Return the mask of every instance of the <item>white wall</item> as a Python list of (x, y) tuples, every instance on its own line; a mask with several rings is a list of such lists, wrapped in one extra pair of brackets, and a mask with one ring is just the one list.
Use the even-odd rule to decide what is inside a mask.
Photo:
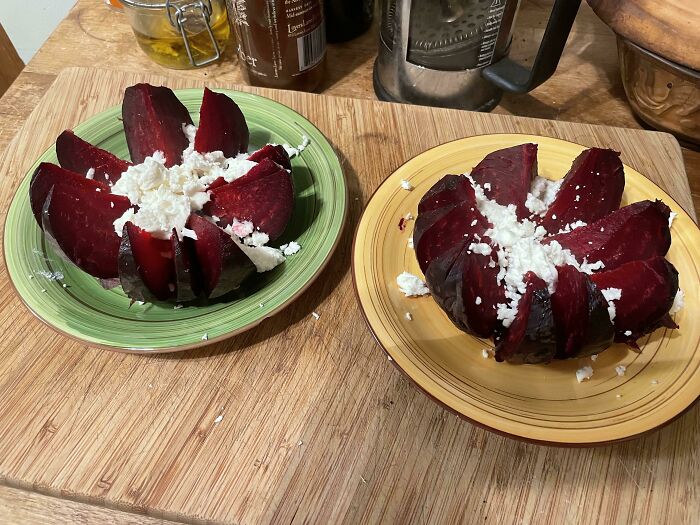
[[(66, 15), (76, 0), (0, 0), (0, 22), (7, 33), (18, 53), (24, 62), (28, 62), (59, 23)], [(91, 0), (99, 2), (103, 0)]]

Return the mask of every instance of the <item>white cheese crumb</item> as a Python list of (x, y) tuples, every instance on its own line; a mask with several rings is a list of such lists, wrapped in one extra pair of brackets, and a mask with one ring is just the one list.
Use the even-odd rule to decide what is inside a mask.
[(409, 212), (404, 216), (404, 220), (409, 221), (413, 220), (414, 218), (414, 217), (411, 212)]
[(484, 183), (483, 185), (483, 189), (487, 191), (491, 191), (491, 184), (489, 183)]
[(264, 307), (264, 303), (259, 303), (259, 308), (263, 308)]
[(43, 288), (41, 290), (42, 293), (46, 293), (47, 290)]
[(208, 339), (208, 333), (204, 333), (201, 338), (202, 341), (207, 341)]
[(88, 169), (86, 173), (86, 179), (94, 179), (95, 171), (95, 169), (91, 167), (91, 168)]
[(597, 354), (594, 354), (590, 356), (591, 361), (595, 362), (597, 360), (598, 356)]
[(303, 445), (303, 441), (301, 440), (299, 440), (297, 444), (297, 446), (301, 446)]
[(575, 201), (578, 202), (580, 201), (580, 195), (576, 195), (575, 197)]
[(629, 330), (628, 330), (624, 332), (624, 335), (627, 336), (631, 336), (632, 334), (633, 333)]
[(259, 247), (266, 245), (269, 240), (269, 236), (265, 233), (259, 231), (255, 231), (249, 235), (251, 236), (246, 237), (243, 241), (246, 245), (250, 246)]
[(575, 190), (578, 190), (580, 187), (580, 185), (576, 185), (575, 188)]
[(28, 279), (34, 279), (34, 276), (30, 274), (29, 276), (28, 274)]
[(653, 385), (657, 385), (659, 383), (657, 379), (653, 379), (652, 381), (651, 379), (651, 384)]
[[(230, 226), (231, 232), (240, 238), (244, 238), (252, 234), (255, 230), (252, 221), (241, 221), (234, 217)], [(219, 218), (214, 219), (214, 217), (211, 218), (218, 222)]]
[(113, 208), (114, 208), (114, 202), (110, 202), (110, 207)]
[(477, 219), (475, 219), (471, 222), (470, 226), (472, 226), (472, 227), (476, 225), (478, 223)]
[(407, 243), (408, 247), (411, 249), (415, 249), (414, 244), (413, 238), (412, 236), (408, 238)]
[(619, 365), (615, 367), (615, 372), (616, 370), (617, 375), (621, 377), (625, 375), (626, 370), (626, 366), (624, 365)]
[(183, 227), (182, 230), (182, 238), (187, 237), (196, 240), (198, 239), (197, 235), (195, 231), (185, 227)]
[(591, 378), (593, 374), (593, 368), (590, 366), (584, 366), (576, 371), (576, 380), (580, 383)]
[(429, 290), (424, 281), (423, 281), (415, 275), (407, 272), (402, 272), (396, 279), (397, 284), (402, 292), (408, 297), (420, 296), (429, 294)]
[(402, 180), (401, 183), (402, 190), (403, 189), (407, 191), (411, 191), (415, 188), (414, 187), (408, 180)]
[(67, 288), (69, 286), (65, 283), (63, 283), (62, 286), (63, 288)]
[(143, 301), (135, 301), (136, 304), (140, 305), (144, 305), (146, 303)]
[(473, 243), (469, 245), (468, 249), (474, 253), (489, 256), (492, 252), (492, 248), (489, 244), (483, 243)]
[(488, 359), (490, 357), (490, 353), (489, 353), (488, 349), (482, 349), (482, 356), (484, 359)]
[(97, 187), (99, 188), (96, 188), (96, 192), (101, 192), (102, 191), (101, 188)]
[(50, 281), (62, 280), (64, 279), (64, 275), (62, 272), (58, 271), (53, 272), (42, 270), (34, 272), (37, 274), (45, 278)]
[(298, 253), (301, 247), (297, 242), (293, 241), (289, 243), (280, 246), (280, 250), (282, 251), (284, 256), (290, 256)]
[(684, 306), (684, 292), (679, 288), (676, 293), (671, 309), (670, 309), (668, 314), (673, 315), (679, 312)]
[(393, 358), (389, 355), (387, 355), (388, 361), (393, 361)]
[(237, 245), (248, 257), (256, 267), (257, 273), (262, 273), (271, 270), (286, 260), (281, 250), (267, 246), (250, 246), (242, 242), (238, 236), (232, 231), (232, 225), (229, 225), (223, 230), (228, 233)]
[(483, 302), (482, 301), (481, 297), (477, 296), (475, 300), (475, 304), (478, 305), (479, 305)]
[(220, 423), (223, 419), (223, 416), (221, 415), (219, 415), (215, 418), (214, 423), (216, 424)]
[(616, 398), (620, 399), (618, 398), (622, 398), (622, 395), (621, 394), (617, 394), (616, 397)]
[(557, 218), (556, 214), (553, 214), (552, 217), (553, 220), (556, 220)]
[(410, 312), (406, 312), (405, 315), (405, 319), (409, 321), (412, 321), (413, 317), (411, 313)]
[(561, 179), (556, 181), (551, 181), (545, 178), (537, 176), (533, 182), (530, 191), (527, 196), (525, 206), (533, 214), (543, 215), (555, 199), (561, 185), (563, 181)]
[(281, 144), (289, 156), (291, 158), (296, 156), (300, 154), (310, 143), (309, 139), (306, 135), (302, 135), (302, 143), (296, 147), (293, 147), (288, 144)]
[(183, 305), (179, 304), (178, 304), (174, 306), (173, 305), (173, 310), (177, 310), (183, 308)]
[(616, 312), (614, 301), (620, 299), (622, 294), (622, 290), (617, 288), (608, 288), (606, 289), (602, 289), (601, 292), (608, 303), (608, 311), (611, 322), (615, 320)]
[(675, 212), (671, 212), (669, 216), (668, 223), (669, 228), (671, 228), (674, 221), (677, 216), (677, 213)]
[(319, 320), (321, 315), (314, 311), (314, 312), (311, 313), (312, 317), (316, 320)]

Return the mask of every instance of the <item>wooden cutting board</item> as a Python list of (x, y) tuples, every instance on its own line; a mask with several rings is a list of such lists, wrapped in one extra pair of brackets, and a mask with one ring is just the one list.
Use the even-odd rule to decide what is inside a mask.
[[(255, 329), (229, 341), (187, 353), (158, 356), (125, 355), (87, 347), (60, 336), (33, 318), (14, 294), (3, 264), (0, 275), (0, 457), (0, 481), (8, 485), (85, 502), (187, 522), (244, 523), (289, 522), (500, 523), (691, 523), (700, 513), (697, 491), (691, 488), (700, 486), (697, 407), (662, 430), (631, 442), (593, 449), (554, 449), (518, 442), (484, 431), (443, 410), (410, 385), (386, 360), (369, 333), (356, 303), (349, 267), (352, 235), (363, 206), (380, 182), (406, 160), (437, 144), (469, 135), (498, 132), (533, 133), (622, 150), (622, 160), (658, 183), (694, 217), (694, 212), (678, 144), (669, 134), (511, 117), (240, 87), (282, 102), (309, 118), (332, 142), (341, 158), (351, 193), (348, 223), (336, 255), (319, 280), (293, 305)], [(124, 87), (142, 81), (178, 88), (197, 87), (190, 79), (72, 68), (61, 73), (0, 161), (0, 198), (6, 210), (18, 183), (34, 160), (63, 130), (120, 101)]]

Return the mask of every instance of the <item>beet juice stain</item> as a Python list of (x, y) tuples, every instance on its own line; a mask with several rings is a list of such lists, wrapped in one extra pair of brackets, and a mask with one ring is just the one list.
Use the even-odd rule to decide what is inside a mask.
[(308, 91), (312, 91), (318, 87), (323, 77), (325, 64), (326, 46), (325, 25), (321, 0), (227, 0), (230, 21), (238, 39), (238, 54), (248, 83), (255, 86)]

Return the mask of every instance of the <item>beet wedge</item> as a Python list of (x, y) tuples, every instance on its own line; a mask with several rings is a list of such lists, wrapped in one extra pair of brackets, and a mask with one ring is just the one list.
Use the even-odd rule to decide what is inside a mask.
[(621, 290), (621, 299), (613, 301), (615, 316), (613, 321), (615, 329), (615, 342), (624, 342), (636, 347), (636, 339), (653, 331), (662, 325), (668, 326), (668, 313), (673, 303), (678, 287), (678, 273), (674, 266), (662, 257), (658, 256), (645, 260), (631, 261), (612, 270), (594, 274), (590, 278), (601, 291), (612, 288)]
[(194, 264), (194, 250), (193, 239), (186, 237), (180, 240), (174, 228), (170, 239), (174, 262), (176, 283), (176, 295), (175, 300), (178, 302), (186, 302), (194, 300), (197, 297), (200, 287), (199, 283), (198, 266)]
[(268, 144), (262, 148), (249, 156), (247, 160), (260, 163), (265, 159), (269, 159), (273, 161), (277, 164), (288, 170), (291, 170), (291, 161), (289, 156), (283, 146)]
[[(489, 337), (500, 325), (497, 316), (497, 305), (506, 302), (504, 288), (496, 282), (499, 269), (495, 252), (488, 256), (466, 251), (461, 266), (461, 280), (454, 309), (454, 315), (467, 327), (469, 332), (481, 337)], [(489, 242), (486, 237), (481, 242)]]
[(202, 275), (202, 284), (205, 295), (210, 298), (215, 298), (226, 294), (239, 287), (242, 282), (251, 274), (255, 272), (255, 266), (226, 232), (203, 217), (196, 215), (191, 215), (188, 226), (197, 234), (197, 240), (194, 241), (195, 257)]
[(591, 223), (619, 208), (625, 184), (623, 167), (619, 157), (619, 153), (609, 149), (591, 148), (583, 152), (575, 159), (560, 188), (554, 201), (542, 217), (537, 217), (536, 221), (551, 233), (557, 233), (567, 225), (579, 221)]
[(156, 238), (146, 231), (139, 228), (128, 221), (124, 226), (118, 258), (120, 281), (125, 294), (133, 300), (152, 302), (159, 300), (164, 301), (175, 297), (176, 287), (176, 276), (171, 241)]
[(614, 335), (613, 325), (608, 315), (607, 302), (600, 291), (593, 283), (589, 277), (572, 266), (557, 267), (558, 275), (556, 291), (551, 296), (552, 309), (556, 333), (556, 358), (561, 359), (589, 356), (601, 352), (612, 344)]
[[(442, 209), (420, 214), (417, 218), (413, 236), (416, 255), (421, 269), (424, 273), (432, 260), (456, 245), (476, 243), (484, 233), (489, 224), (473, 203), (465, 200), (462, 204), (449, 208), (445, 213)], [(439, 214), (436, 218), (434, 214)]]
[(41, 163), (33, 173), (30, 185), (30, 204), (32, 211), (39, 226), (43, 228), (42, 223), (42, 212), (45, 202), (52, 187), (58, 184), (65, 184), (71, 187), (84, 188), (86, 191), (96, 193), (98, 189), (105, 194), (109, 193), (109, 187), (104, 183), (94, 180), (86, 179), (84, 176), (50, 163)]
[(549, 291), (545, 282), (530, 271), (525, 277), (526, 290), (519, 302), (515, 318), (508, 328), (502, 333), (498, 334), (495, 339), (496, 345), (495, 359), (500, 362), (505, 361), (516, 364), (528, 364), (546, 363), (552, 360), (557, 352), (556, 335)]
[(78, 184), (62, 181), (53, 185), (43, 204), (42, 213), (43, 227), (46, 235), (53, 239), (66, 257), (82, 270), (95, 277), (103, 279), (115, 278), (118, 274), (117, 262), (120, 240), (114, 229), (113, 223), (131, 206), (128, 198), (100, 191), (95, 181), (81, 178), (84, 183)]
[(476, 202), (474, 191), (470, 181), (466, 177), (458, 175), (446, 175), (430, 188), (421, 199), (418, 206), (418, 214), (424, 213), (449, 206), (459, 204), (465, 201)]
[(520, 220), (527, 218), (530, 214), (525, 204), (533, 180), (537, 173), (537, 144), (528, 143), (495, 151), (487, 155), (471, 172), (472, 179), (483, 188), (486, 197), (504, 206), (515, 204), (517, 215)]
[(243, 114), (237, 104), (230, 98), (223, 94), (214, 92), (205, 87), (200, 112), (199, 126), (195, 138), (195, 150), (201, 153), (220, 151), (227, 157), (234, 157), (238, 154), (247, 152), (249, 140), (249, 131)]
[(284, 231), (291, 217), (294, 204), (294, 195), (291, 177), (286, 170), (278, 166), (271, 161), (266, 160), (255, 168), (269, 162), (277, 168), (266, 176), (250, 178), (253, 170), (246, 175), (224, 186), (218, 187), (210, 192), (211, 200), (205, 205), (204, 210), (207, 215), (219, 217), (221, 225), (229, 225), (236, 219), (243, 221), (251, 221), (258, 230), (267, 234), (271, 241), (277, 239)]
[(608, 270), (630, 261), (647, 259), (656, 256), (666, 255), (671, 243), (671, 236), (668, 224), (670, 209), (660, 201), (644, 201), (637, 202), (614, 211), (601, 219), (588, 225), (577, 228), (570, 232), (548, 237), (547, 242), (556, 241), (575, 255), (578, 260), (586, 259), (590, 262), (602, 261)]
[(127, 144), (129, 149), (132, 162), (136, 164), (142, 163), (147, 156), (152, 156), (154, 152), (159, 151), (163, 153), (166, 159), (165, 166), (170, 167), (181, 162), (182, 152), (188, 147), (189, 143), (182, 126), (192, 124), (192, 120), (186, 108), (168, 87), (158, 87), (147, 84), (137, 84), (125, 89), (122, 110), (122, 115)]
[(93, 179), (109, 184), (117, 183), (123, 172), (127, 170), (131, 163), (117, 157), (111, 153), (95, 146), (77, 136), (70, 130), (64, 130), (56, 141), (56, 152), (60, 165), (64, 168), (80, 174), (86, 174), (90, 169), (94, 169)]
[(464, 318), (457, 306), (459, 290), (462, 276), (461, 269), (466, 251), (465, 242), (460, 245), (452, 247), (432, 261), (425, 272), (425, 280), (433, 298), (447, 315), (450, 320), (462, 331), (470, 331), (469, 325), (464, 323)]

